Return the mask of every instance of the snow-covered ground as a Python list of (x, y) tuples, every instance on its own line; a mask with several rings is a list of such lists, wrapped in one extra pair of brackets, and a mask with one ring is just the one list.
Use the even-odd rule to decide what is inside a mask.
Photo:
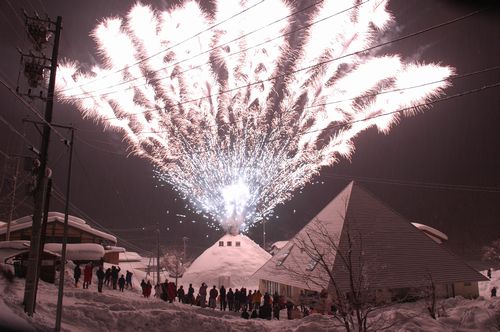
[[(154, 298), (143, 299), (138, 290), (133, 291), (127, 290), (123, 293), (104, 287), (104, 293), (98, 293), (95, 281), (88, 289), (74, 288), (71, 270), (69, 266), (66, 275), (66, 283), (62, 329), (68, 331), (252, 331), (337, 331), (333, 327), (333, 322), (330, 317), (314, 314), (299, 320), (268, 321), (259, 319), (243, 320), (237, 314), (204, 308), (194, 307), (178, 303), (170, 304)], [(493, 271), (492, 281), (479, 284), (482, 297), (476, 300), (468, 300), (461, 298), (452, 298), (439, 301), (440, 317), (435, 321), (427, 315), (424, 301), (401, 304), (389, 308), (378, 315), (388, 323), (395, 324), (386, 331), (498, 331), (500, 327), (500, 300), (489, 296), (491, 287), (500, 285), (500, 271)], [(0, 290), (4, 294), (0, 301), (0, 330), (5, 331), (7, 327), (17, 331), (27, 331), (32, 330), (48, 331), (54, 328), (57, 297), (57, 285), (40, 282), (36, 312), (32, 319), (26, 316), (21, 305), (24, 287), (24, 279), (16, 279), (11, 283), (0, 277)], [(286, 318), (284, 311), (281, 317)], [(123, 265), (122, 272), (127, 268)]]

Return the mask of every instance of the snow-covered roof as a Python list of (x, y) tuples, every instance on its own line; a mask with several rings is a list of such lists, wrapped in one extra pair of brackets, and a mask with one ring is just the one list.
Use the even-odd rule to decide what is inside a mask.
[[(361, 253), (352, 256), (354, 266), (363, 265), (363, 275), (369, 284), (368, 287), (375, 289), (417, 287), (427, 284), (430, 273), (435, 284), (448, 284), (458, 282), (482, 281), (486, 278), (455, 255), (431, 239), (405, 219), (357, 184), (352, 182), (317, 215), (283, 248), (255, 273), (255, 277), (305, 289), (320, 290), (327, 287), (330, 279), (325, 270), (304, 250), (300, 248), (304, 243), (325, 248), (331, 248), (333, 242), (340, 251), (362, 252), (362, 262), (360, 262)], [(326, 262), (331, 262), (331, 268), (337, 285), (343, 290), (349, 291), (349, 276), (336, 250), (327, 250), (323, 257)], [(352, 247), (349, 249), (347, 233), (351, 235)]]
[(105, 253), (110, 253), (114, 252), (121, 253), (126, 252), (126, 249), (122, 247), (112, 246), (105, 246)]
[[(93, 243), (73, 243), (67, 244), (66, 251), (66, 259), (71, 260), (79, 261), (80, 260), (89, 260), (96, 261), (101, 259), (104, 255), (104, 249), (102, 245)], [(62, 251), (62, 244), (58, 243), (48, 243), (44, 245), (44, 249), (49, 251), (60, 255)]]
[[(116, 243), (117, 241), (116, 237), (107, 233), (97, 230), (93, 228), (89, 225), (82, 219), (74, 216), (68, 215), (68, 225), (72, 227), (77, 228), (81, 230), (96, 236), (110, 241), (111, 242)], [(12, 232), (23, 229), (30, 228), (32, 225), (32, 215), (28, 215), (15, 220), (11, 222), (11, 226), (10, 231)], [(49, 212), (48, 217), (48, 223), (57, 222), (64, 223), (64, 214), (59, 212)], [(4, 234), (7, 230), (5, 225), (0, 225), (0, 234)]]
[(6, 222), (0, 221), (0, 227), (1, 227), (7, 224)]
[(425, 234), (438, 243), (442, 243), (448, 240), (448, 236), (442, 232), (430, 226), (418, 223), (412, 222), (412, 225), (424, 232), (424, 234)]
[[(209, 286), (216, 285), (223, 283), (226, 288), (247, 286), (255, 288), (258, 283), (258, 279), (251, 279), (251, 277), (257, 269), (261, 267), (271, 256), (255, 242), (245, 235), (240, 234), (236, 235), (226, 234), (217, 241), (200, 255), (190, 266), (184, 274), (182, 278), (182, 283), (187, 286), (191, 282), (193, 286), (199, 287), (203, 281)], [(221, 241), (224, 246), (219, 246)], [(227, 246), (230, 241), (231, 245)]]

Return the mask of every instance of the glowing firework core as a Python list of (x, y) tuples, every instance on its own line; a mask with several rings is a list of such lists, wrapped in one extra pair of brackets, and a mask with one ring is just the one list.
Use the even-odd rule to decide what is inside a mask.
[(386, 134), (404, 115), (396, 110), (413, 107), (441, 93), (448, 84), (445, 79), (454, 72), (450, 67), (405, 62), (399, 56), (360, 51), (375, 45), (392, 23), (392, 16), (386, 10), (387, 2), (382, 0), (331, 0), (301, 8), (293, 6), (290, 1), (246, 1), (224, 0), (214, 4), (214, 13), (205, 13), (194, 0), (162, 13), (138, 2), (124, 18), (105, 18), (93, 32), (103, 64), (83, 73), (75, 63), (67, 63), (58, 70), (59, 96), (64, 100), (76, 104), (84, 115), (102, 122), (108, 128), (123, 133), (133, 152), (151, 162), (159, 179), (171, 185), (197, 213), (205, 213), (229, 232), (244, 230), (270, 215), (276, 206), (289, 200), (296, 189), (305, 186), (323, 167), (335, 164), (340, 157), (349, 157), (354, 151), (353, 139), (371, 126)]

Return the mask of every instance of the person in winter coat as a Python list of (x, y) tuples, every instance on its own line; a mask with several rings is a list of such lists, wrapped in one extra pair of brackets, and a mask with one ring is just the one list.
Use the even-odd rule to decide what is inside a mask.
[(287, 317), (290, 321), (292, 318), (292, 313), (294, 305), (289, 299), (286, 303), (287, 315)]
[(202, 285), (199, 290), (200, 301), (200, 305), (201, 307), (205, 307), (206, 305), (207, 287), (208, 286), (204, 283), (202, 283)]
[(132, 285), (132, 277), (133, 273), (127, 270), (126, 273), (126, 277), (125, 275), (126, 281), (126, 287), (128, 290), (128, 288), (132, 289), (133, 288)]
[(147, 284), (145, 286), (144, 296), (147, 298), (149, 298), (151, 294), (152, 288), (151, 282), (148, 280)]
[(140, 286), (141, 286), (142, 294), (145, 298), (146, 296), (146, 287), (147, 285), (144, 279), (142, 279)]
[(105, 273), (101, 264), (96, 272), (96, 274), (98, 281), (98, 292), (102, 293), (103, 282), (104, 284)]
[(161, 288), (160, 297), (162, 300), (167, 301), (168, 299), (167, 292), (168, 294), (168, 280), (165, 280), (165, 282), (160, 284)]
[(88, 287), (91, 283), (92, 277), (93, 268), (91, 264), (87, 264), (84, 269), (84, 278), (83, 287), (84, 289), (88, 289)]
[(491, 297), (496, 297), (497, 295), (497, 289), (498, 288), (494, 287), (491, 289)]
[(110, 286), (111, 278), (111, 270), (112, 272), (111, 268), (107, 268), (109, 269), (106, 269), (105, 274), (105, 280), (104, 284), (109, 287)]
[(241, 295), (239, 290), (237, 289), (235, 289), (234, 298), (234, 311), (239, 312), (241, 305), (240, 298), (241, 300)]
[(261, 302), (262, 298), (262, 293), (261, 295), (260, 290), (256, 290), (258, 291), (254, 291), (254, 293), (252, 297), (253, 307), (255, 309), (259, 309), (260, 307)]
[(185, 292), (182, 285), (181, 285), (177, 291), (177, 295), (179, 302), (186, 303)]
[(221, 311), (225, 311), (227, 306), (226, 297), (226, 290), (224, 286), (222, 285), (220, 288), (219, 293), (221, 294), (219, 295), (220, 301), (220, 309)]
[(248, 308), (246, 309), (250, 311), (252, 308), (253, 301), (253, 297), (252, 290), (249, 290), (248, 294), (244, 300), (244, 306)]
[(193, 305), (195, 301), (194, 294), (194, 287), (193, 289), (192, 284), (189, 284), (188, 292), (187, 297), (187, 303)]
[(235, 310), (234, 309), (234, 294), (231, 287), (230, 289), (229, 287), (229, 291), (227, 293), (226, 298), (228, 306), (228, 310), (231, 311)]
[(209, 307), (213, 309), (215, 309), (216, 305), (216, 301), (218, 294), (218, 292), (215, 285), (214, 285), (212, 289), (210, 290), (209, 297)]
[(112, 281), (113, 289), (116, 289), (117, 288), (117, 284), (119, 273), (121, 270), (121, 268), (119, 267), (112, 266), (111, 273), (111, 277)]
[(177, 291), (176, 286), (174, 282), (170, 282), (168, 283), (167, 292), (167, 296), (169, 303), (172, 303), (177, 295)]
[(280, 314), (280, 310), (282, 309), (281, 304), (281, 299), (277, 291), (275, 293), (273, 296), (273, 315), (277, 320), (281, 319), (279, 318)]
[(75, 283), (75, 287), (78, 287), (78, 282), (81, 276), (81, 270), (79, 264), (77, 264), (74, 269), (74, 275)]
[(155, 292), (154, 297), (156, 298), (160, 298), (161, 296), (161, 285), (157, 283), (154, 288)]
[(125, 278), (123, 274), (122, 274), (118, 281), (119, 289), (122, 293), (124, 291), (125, 283)]

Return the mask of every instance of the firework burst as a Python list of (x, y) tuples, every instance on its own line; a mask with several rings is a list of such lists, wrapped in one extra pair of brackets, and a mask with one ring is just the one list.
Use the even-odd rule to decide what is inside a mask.
[(325, 167), (335, 164), (340, 157), (349, 157), (354, 151), (353, 138), (371, 126), (385, 134), (405, 113), (395, 111), (413, 107), (441, 93), (448, 83), (444, 80), (452, 74), (452, 68), (431, 64), (406, 63), (398, 56), (359, 52), (377, 44), (382, 33), (390, 27), (393, 20), (386, 8), (386, 1), (374, 0), (363, 1), (348, 0), (322, 1), (316, 4), (296, 5), (278, 1), (243, 1), (225, 0), (217, 2), (213, 13), (204, 12), (195, 1), (191, 1), (168, 11), (155, 11), (150, 6), (136, 4), (125, 18), (105, 18), (93, 31), (103, 63), (86, 72), (79, 71), (78, 64), (68, 62), (58, 70), (58, 92), (62, 100), (76, 104), (84, 116), (98, 120), (108, 128), (123, 133), (134, 153), (149, 160), (154, 166), (159, 178), (169, 184), (199, 212), (207, 213), (227, 231), (244, 230), (271, 214), (276, 205), (289, 200), (296, 189), (305, 185)]

